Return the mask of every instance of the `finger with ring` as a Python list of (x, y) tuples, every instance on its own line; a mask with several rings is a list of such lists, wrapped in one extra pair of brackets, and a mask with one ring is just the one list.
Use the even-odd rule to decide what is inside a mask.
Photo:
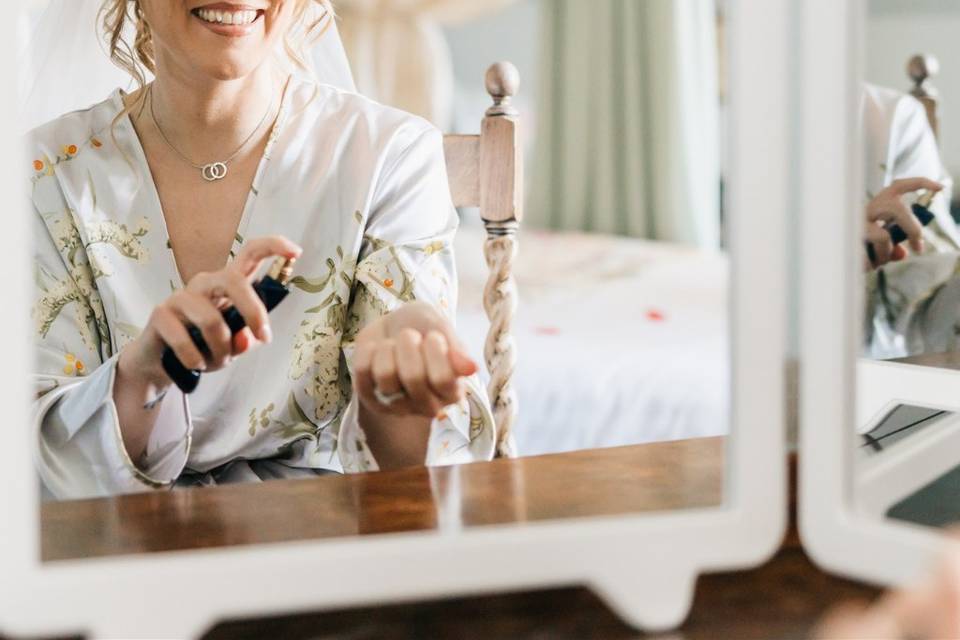
[(385, 407), (389, 407), (406, 398), (407, 396), (406, 392), (402, 390), (393, 393), (385, 394), (380, 389), (375, 387), (373, 391), (374, 396), (379, 403)]

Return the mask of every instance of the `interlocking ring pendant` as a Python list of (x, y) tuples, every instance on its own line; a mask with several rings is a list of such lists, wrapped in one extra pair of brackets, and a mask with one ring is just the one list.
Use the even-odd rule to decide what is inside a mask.
[(215, 162), (203, 166), (201, 169), (203, 177), (207, 182), (214, 182), (225, 178), (228, 172), (227, 165), (223, 162)]

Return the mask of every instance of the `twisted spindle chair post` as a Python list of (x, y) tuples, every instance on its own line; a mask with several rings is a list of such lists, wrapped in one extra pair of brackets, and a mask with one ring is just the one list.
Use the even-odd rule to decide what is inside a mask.
[(487, 72), (485, 85), (494, 103), (486, 112), (479, 136), (445, 135), (445, 153), (454, 203), (459, 207), (478, 207), (487, 232), (484, 253), (489, 270), (483, 302), (490, 324), (484, 351), (485, 361), (490, 377), (488, 389), (498, 433), (497, 454), (503, 457), (515, 456), (510, 435), (517, 413), (517, 398), (512, 383), (517, 356), (515, 344), (511, 331), (518, 300), (513, 268), (518, 246), (517, 233), (522, 217), (523, 189), (523, 160), (519, 132), (519, 114), (511, 102), (519, 89), (520, 79), (517, 69), (508, 62), (494, 64)]

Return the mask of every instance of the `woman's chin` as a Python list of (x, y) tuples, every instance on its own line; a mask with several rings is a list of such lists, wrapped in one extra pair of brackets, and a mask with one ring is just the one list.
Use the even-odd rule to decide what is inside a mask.
[(259, 64), (252, 64), (248, 61), (240, 61), (234, 62), (228, 61), (224, 61), (215, 65), (205, 64), (202, 69), (205, 75), (216, 81), (228, 81), (239, 80), (248, 76), (258, 68)]

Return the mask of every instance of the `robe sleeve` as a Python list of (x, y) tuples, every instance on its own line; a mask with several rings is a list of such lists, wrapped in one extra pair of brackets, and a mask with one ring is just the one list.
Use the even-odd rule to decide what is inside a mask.
[[(355, 335), (370, 322), (413, 300), (426, 301), (453, 322), (456, 308), (457, 283), (452, 241), (459, 221), (451, 200), (440, 132), (431, 127), (416, 134), (414, 139), (388, 162), (374, 191), (358, 261), (342, 350), (352, 378), (352, 359)], [(486, 393), (476, 375), (466, 379), (466, 398), (458, 404), (447, 407), (432, 423), (425, 464), (442, 465), (492, 459), (495, 448), (495, 428)], [(366, 444), (358, 418), (357, 399), (353, 398), (346, 409), (339, 434), (338, 450), (344, 470), (348, 472), (375, 470), (378, 466)]]
[(36, 439), (35, 457), (46, 498), (70, 499), (127, 493), (170, 487), (184, 468), (190, 444), (191, 424), (185, 396), (174, 388), (165, 396), (143, 460), (134, 465), (123, 444), (113, 393), (117, 356), (113, 355), (109, 329), (94, 274), (76, 226), (53, 178), (47, 177), (34, 187), (33, 222), (35, 297), (32, 310), (35, 351), (32, 379), (35, 393), (32, 424)]

